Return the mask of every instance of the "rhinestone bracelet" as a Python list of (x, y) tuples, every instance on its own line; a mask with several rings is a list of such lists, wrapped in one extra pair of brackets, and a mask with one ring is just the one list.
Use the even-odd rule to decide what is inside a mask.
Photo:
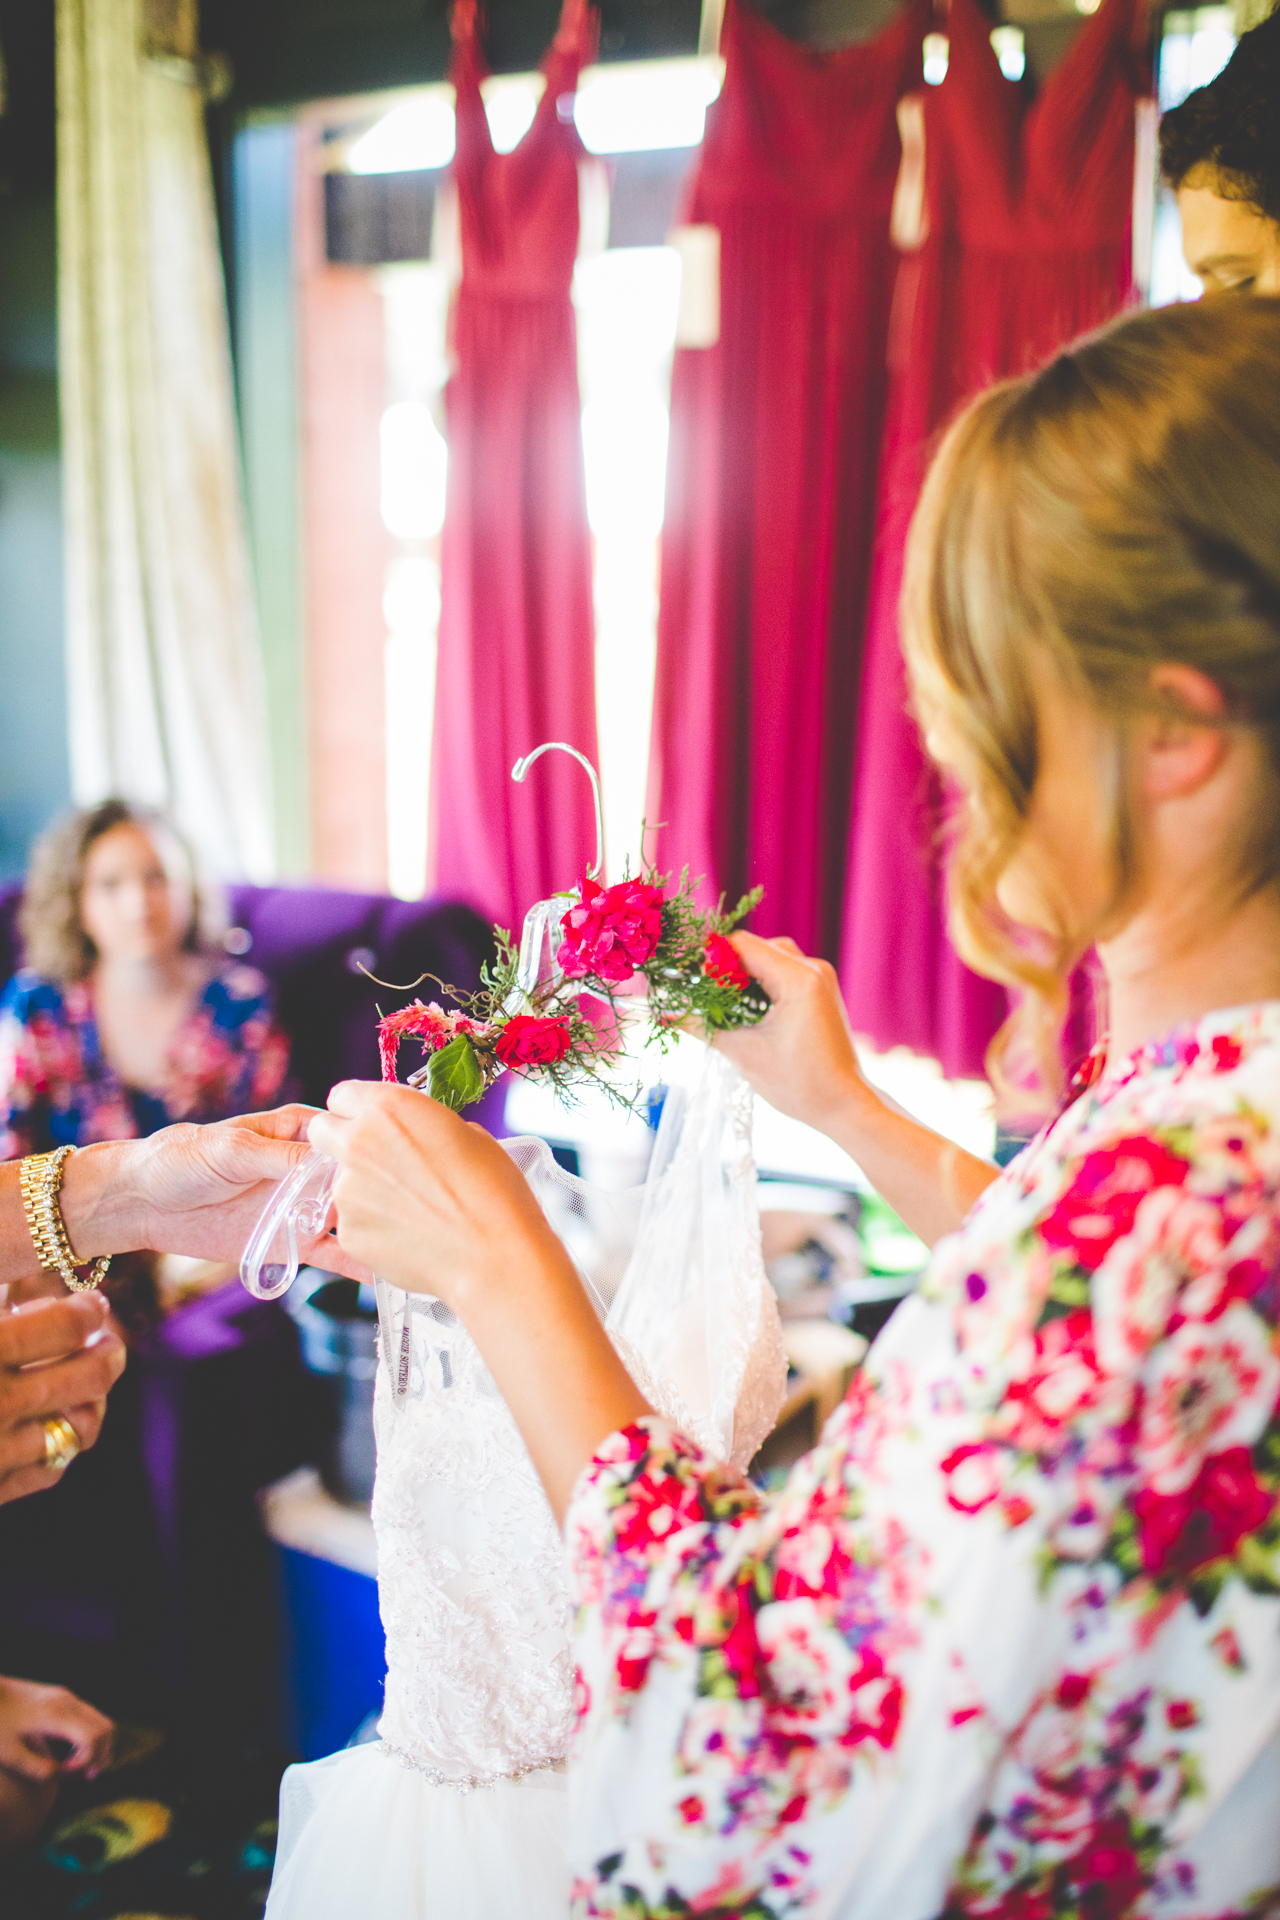
[(395, 1760), (405, 1769), (416, 1773), (432, 1786), (449, 1786), (461, 1793), (492, 1787), (507, 1781), (518, 1781), (529, 1775), (562, 1767), (565, 1757), (544, 1760), (509, 1772), (461, 1777), (447, 1776), (416, 1761), (409, 1755), (386, 1740), (380, 1740), (379, 1749), (387, 1758)]

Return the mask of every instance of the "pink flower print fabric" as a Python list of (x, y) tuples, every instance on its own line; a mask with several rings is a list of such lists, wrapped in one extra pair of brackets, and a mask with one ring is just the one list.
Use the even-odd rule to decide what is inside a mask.
[(1066, 1111), (987, 1190), (960, 1231), (939, 1245), (924, 1285), (892, 1318), (816, 1448), (775, 1496), (763, 1496), (654, 1417), (612, 1437), (578, 1484), (567, 1525), (579, 1605), (580, 1717), (573, 1776), (573, 1912), (584, 1920), (669, 1920), (680, 1914), (835, 1920), (1236, 1920), (1280, 1909), (1280, 1002), (1220, 1013), (1143, 1048), (1109, 1072), (1095, 1059)]

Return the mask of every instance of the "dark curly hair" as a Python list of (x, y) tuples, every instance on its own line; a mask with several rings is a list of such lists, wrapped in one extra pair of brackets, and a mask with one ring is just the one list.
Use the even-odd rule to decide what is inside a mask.
[(1221, 197), (1243, 202), (1280, 225), (1280, 8), (1241, 38), (1229, 62), (1211, 83), (1192, 92), (1185, 101), (1162, 116), (1159, 133), (1162, 173), (1175, 191), (1198, 166), (1212, 169)]

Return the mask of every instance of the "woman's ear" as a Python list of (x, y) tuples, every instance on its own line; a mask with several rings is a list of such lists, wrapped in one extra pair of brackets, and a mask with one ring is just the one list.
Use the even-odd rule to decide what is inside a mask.
[(1208, 676), (1193, 667), (1166, 662), (1152, 670), (1150, 688), (1165, 705), (1165, 711), (1151, 719), (1141, 733), (1142, 787), (1148, 799), (1157, 802), (1189, 797), (1215, 774), (1227, 751), (1228, 735), (1221, 723), (1226, 702), (1221, 688)]

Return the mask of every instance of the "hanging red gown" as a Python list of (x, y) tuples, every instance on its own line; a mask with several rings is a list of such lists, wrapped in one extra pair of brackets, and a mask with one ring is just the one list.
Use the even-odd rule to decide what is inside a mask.
[(995, 378), (1026, 372), (1065, 342), (1119, 312), (1131, 295), (1131, 223), (1135, 98), (1146, 89), (1143, 62), (1134, 54), (1136, 0), (1106, 0), (1034, 100), (1002, 75), (990, 43), (990, 22), (972, 0), (950, 0), (948, 72), (940, 86), (923, 88), (928, 239), (899, 268), (894, 355), (897, 366), (885, 435), (876, 567), (863, 663), (842, 978), (853, 1027), (882, 1048), (903, 1044), (940, 1060), (949, 1075), (982, 1073), (985, 1049), (1008, 1009), (1004, 992), (962, 965), (946, 935), (944, 890), (937, 855), (943, 800), (908, 707), (897, 615), (905, 535), (932, 439), (965, 399)]
[(585, 154), (571, 116), (558, 111), (590, 53), (584, 8), (582, 33), (566, 46), (563, 31), (543, 65), (547, 83), (532, 126), (511, 154), (495, 154), (480, 92), (484, 67), (473, 22), (461, 28), (452, 69), (457, 95), (456, 179), (461, 230), (462, 276), (454, 314), (455, 371), (447, 389), (449, 470), (442, 552), (442, 596), (432, 755), (430, 872), (436, 889), (468, 900), (514, 931), (531, 902), (571, 883), (595, 851), (594, 813), (588, 782), (566, 756), (547, 756), (521, 787), (509, 778), (514, 761), (544, 741), (562, 739), (597, 760), (590, 539), (586, 511), (572, 278), (579, 233), (579, 160)]
[(918, 78), (926, 13), (913, 7), (872, 42), (822, 56), (789, 41), (749, 9), (729, 0), (722, 41), (727, 76), (685, 197), (682, 218), (720, 230), (720, 339), (714, 347), (678, 350), (674, 365), (648, 818), (662, 824), (652, 842), (659, 864), (705, 874), (709, 896), (762, 883), (766, 896), (753, 924), (762, 933), (790, 933), (809, 950), (836, 955), (847, 844), (858, 655), (874, 522), (874, 482), (886, 391), (885, 346), (895, 260), (889, 241), (889, 217), (899, 159), (895, 101)]

